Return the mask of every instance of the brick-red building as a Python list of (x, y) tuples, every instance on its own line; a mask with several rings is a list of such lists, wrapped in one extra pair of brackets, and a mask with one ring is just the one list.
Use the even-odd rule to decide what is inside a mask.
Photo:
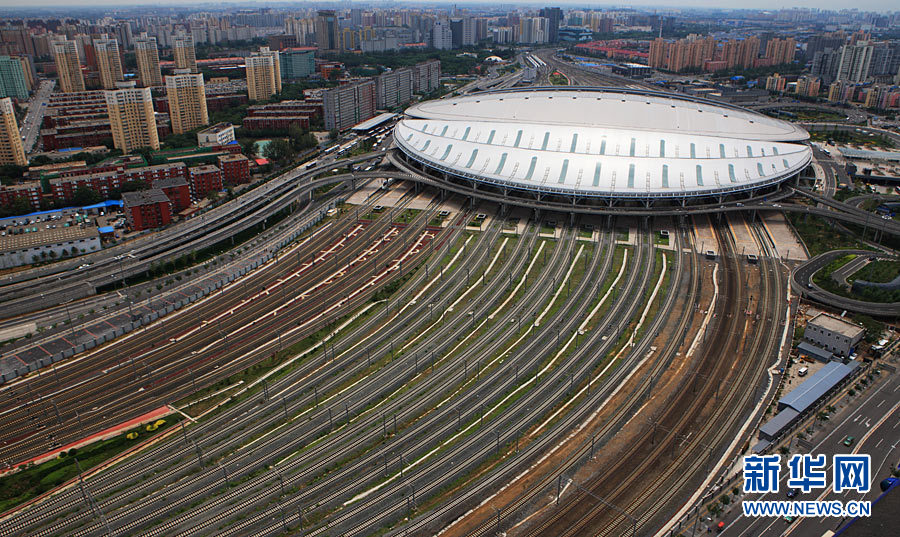
[(188, 169), (192, 193), (195, 199), (201, 199), (210, 192), (216, 192), (222, 190), (223, 186), (223, 179), (222, 172), (218, 167), (211, 165), (204, 165)]
[(251, 116), (243, 118), (242, 123), (243, 128), (249, 131), (267, 129), (287, 129), (293, 125), (297, 125), (303, 129), (308, 129), (310, 124), (310, 116), (302, 115), (296, 116)]
[(122, 198), (127, 222), (130, 228), (136, 231), (161, 227), (169, 224), (172, 220), (172, 203), (161, 189), (151, 189), (140, 191), (123, 193)]
[(249, 160), (242, 154), (228, 154), (218, 156), (218, 166), (222, 170), (223, 180), (226, 185), (231, 185), (243, 183), (247, 183), (250, 181)]
[(150, 186), (154, 180), (181, 178), (188, 179), (188, 167), (182, 162), (176, 162), (144, 167), (127, 169), (123, 172), (125, 181), (141, 181)]
[(321, 101), (301, 100), (290, 100), (263, 105), (255, 105), (248, 108), (248, 114), (242, 121), (242, 126), (248, 130), (271, 129), (285, 129), (295, 124), (304, 129), (308, 129), (312, 120), (322, 115), (323, 107)]
[(152, 182), (152, 188), (162, 190), (167, 197), (173, 204), (174, 212), (178, 213), (191, 206), (190, 187), (186, 179), (182, 177), (176, 177), (174, 178), (159, 179)]
[(19, 185), (0, 186), (0, 205), (10, 205), (18, 198), (24, 197), (28, 199), (34, 209), (39, 211), (41, 196), (41, 187), (39, 183), (35, 182), (30, 182)]
[[(128, 182), (135, 181), (150, 186), (157, 180), (176, 179), (180, 178), (186, 181), (188, 177), (188, 167), (182, 162), (176, 162), (159, 165), (135, 168), (125, 168), (121, 166), (92, 168), (84, 171), (80, 170), (69, 172), (62, 177), (54, 178), (49, 180), (50, 189), (54, 199), (64, 202), (72, 199), (77, 188), (82, 187), (91, 188), (105, 198), (109, 197), (112, 192), (120, 188)], [(80, 175), (74, 175), (76, 171), (81, 172)]]

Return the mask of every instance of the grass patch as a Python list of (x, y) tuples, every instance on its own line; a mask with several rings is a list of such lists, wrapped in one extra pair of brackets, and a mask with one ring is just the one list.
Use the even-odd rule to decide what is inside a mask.
[(557, 71), (550, 75), (549, 76), (549, 80), (552, 85), (569, 85), (568, 79), (563, 75)]
[(409, 223), (422, 211), (417, 209), (405, 209), (393, 222), (404, 224)]
[(884, 283), (894, 280), (900, 273), (900, 261), (877, 260), (867, 264), (848, 279), (850, 281), (861, 280)]
[(807, 248), (811, 257), (836, 249), (848, 248), (861, 249), (872, 249), (866, 245), (834, 228), (833, 223), (817, 216), (806, 214), (788, 213), (787, 216)]
[(856, 258), (856, 255), (850, 254), (836, 259), (814, 274), (813, 280), (817, 285), (830, 290), (830, 287), (841, 287), (836, 281), (831, 278), (832, 273), (839, 269)]
[[(160, 433), (178, 423), (181, 417), (178, 413), (165, 417), (165, 423), (152, 431), (147, 431), (147, 425), (133, 428), (113, 438), (91, 444), (79, 449), (72, 448), (65, 455), (38, 465), (24, 465), (20, 471), (0, 478), (0, 512), (8, 510), (59, 486), (78, 475), (78, 471), (75, 461), (76, 457), (83, 470), (91, 468)], [(129, 440), (126, 436), (130, 433), (137, 433), (137, 438)]]

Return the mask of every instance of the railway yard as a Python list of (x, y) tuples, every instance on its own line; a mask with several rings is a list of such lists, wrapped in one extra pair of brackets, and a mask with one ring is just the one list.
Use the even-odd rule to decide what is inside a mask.
[[(697, 217), (715, 236), (720, 254), (714, 261), (701, 256), (692, 221), (672, 222), (671, 245), (656, 244), (662, 222), (586, 217), (569, 226), (489, 204), (470, 209), (465, 201), (400, 184), (389, 192), (379, 189), (361, 206), (346, 205), (261, 268), (168, 319), (39, 376), (4, 387), (2, 459), (19, 462), (159, 407), (176, 409), (186, 418), (151, 446), (8, 517), (2, 522), (2, 534), (279, 534), (287, 530), (318, 534), (369, 534), (380, 531), (491, 533), (497, 526), (528, 535), (603, 524), (615, 535), (636, 521), (642, 527), (657, 523), (685, 487), (672, 487), (670, 479), (698, 483), (721, 456), (734, 451), (729, 442), (763, 392), (766, 368), (776, 362), (784, 316), (785, 276), (759, 223), (751, 223), (763, 262), (749, 266), (734, 249), (731, 229), (734, 218)], [(250, 365), (266, 360), (276, 364), (267, 374), (217, 390), (212, 401), (193, 401), (190, 394), (235, 378)], [(582, 499), (598, 494), (621, 508), (611, 510)], [(560, 508), (543, 517), (561, 482)], [(759, 288), (760, 296), (748, 301), (747, 290)], [(734, 362), (722, 356), (754, 356)]]
[[(699, 510), (707, 492), (724, 483), (776, 395), (778, 370), (787, 363), (799, 294), (791, 289), (791, 271), (802, 259), (782, 210), (833, 211), (852, 222), (866, 217), (861, 211), (813, 196), (822, 207), (767, 201), (697, 214), (625, 215), (556, 212), (465, 195), (391, 169), (388, 157), (373, 172), (304, 177), (278, 185), (278, 208), (303, 199), (305, 211), (328, 214), (289, 240), (276, 233), (258, 246), (273, 257), (208, 295), (112, 341), (0, 386), (0, 464), (9, 470), (61, 456), (75, 458), (88, 437), (114, 437), (127, 420), (169, 420), (169, 428), (98, 467), (88, 468), (2, 514), (0, 535), (61, 536), (142, 535), (511, 535), (687, 535), (678, 520)], [(569, 68), (547, 52), (540, 54), (546, 68), (563, 70), (573, 85), (616, 82)], [(518, 83), (518, 76), (504, 76), (497, 87)]]

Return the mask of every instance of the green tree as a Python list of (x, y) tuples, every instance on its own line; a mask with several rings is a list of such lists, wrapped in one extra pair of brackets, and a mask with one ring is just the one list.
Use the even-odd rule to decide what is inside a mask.
[(239, 144), (241, 147), (243, 155), (244, 154), (250, 158), (253, 158), (256, 154), (256, 140), (248, 138), (243, 138), (239, 140)]
[(17, 197), (9, 204), (0, 206), (0, 217), (14, 216), (18, 216), (30, 213), (35, 210), (28, 199), (24, 197)]
[(284, 164), (290, 161), (294, 157), (295, 152), (291, 145), (291, 143), (283, 139), (276, 139), (278, 140), (273, 140), (266, 146), (263, 156), (273, 162)]
[(310, 132), (302, 129), (299, 125), (295, 124), (288, 129), (288, 134), (290, 139), (290, 143), (293, 149), (297, 151), (301, 151), (312, 148), (317, 146), (317, 141), (314, 135)]
[(99, 202), (103, 199), (97, 191), (88, 187), (78, 187), (74, 193), (72, 203), (77, 206), (82, 206), (94, 204)]

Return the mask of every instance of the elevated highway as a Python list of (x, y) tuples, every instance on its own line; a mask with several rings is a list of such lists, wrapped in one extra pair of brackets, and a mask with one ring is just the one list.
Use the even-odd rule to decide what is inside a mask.
[(851, 311), (879, 317), (900, 317), (900, 303), (881, 303), (869, 302), (842, 296), (823, 289), (812, 280), (814, 274), (825, 267), (830, 263), (846, 255), (851, 254), (876, 257), (880, 259), (896, 259), (884, 253), (867, 250), (846, 249), (829, 251), (814, 257), (796, 268), (791, 275), (791, 287), (794, 292), (808, 299), (825, 304), (838, 309)]

